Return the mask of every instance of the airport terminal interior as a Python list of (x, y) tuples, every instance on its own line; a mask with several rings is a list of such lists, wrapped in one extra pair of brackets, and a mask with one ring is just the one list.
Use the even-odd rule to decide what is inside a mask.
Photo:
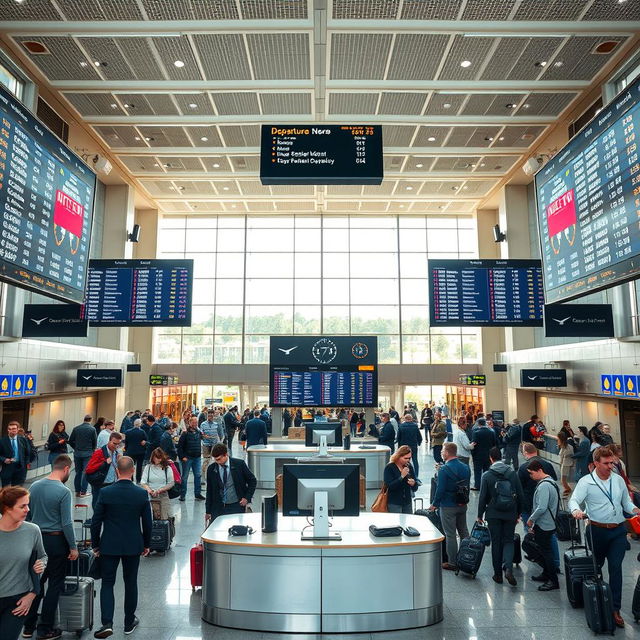
[[(414, 411), (421, 428), (427, 404), (442, 409), (450, 439), (488, 413), (498, 436), (516, 421), (533, 427), (538, 454), (560, 474), (564, 420), (591, 430), (598, 422), (624, 462), (630, 495), (640, 501), (640, 0), (0, 0), (0, 437), (15, 420), (38, 449), (23, 482), (27, 487), (50, 472), (53, 453), (45, 446), (58, 419), (70, 434), (86, 415), (114, 420), (119, 431), (126, 413), (137, 409), (179, 424), (187, 412), (266, 409), (270, 445), (245, 446), (236, 432), (231, 456), (245, 460), (258, 480), (250, 516), (221, 515), (205, 533), (205, 502), (196, 499), (191, 478), (185, 500), (171, 499), (176, 534), (168, 551), (140, 559), (137, 637), (157, 640), (310, 638), (415, 640), (576, 639), (590, 636), (584, 609), (570, 605), (562, 566), (558, 591), (538, 592), (538, 566), (524, 558), (514, 570), (517, 586), (494, 581), (489, 547), (476, 576), (442, 569), (440, 532), (427, 517), (371, 513), (391, 451), (378, 443), (380, 413)], [(632, 600), (640, 572), (640, 543), (630, 524), (617, 637), (637, 636)], [(428, 508), (438, 453), (422, 429), (425, 441), (414, 452), (417, 506)], [(342, 541), (300, 539), (299, 530), (309, 521), (320, 536), (325, 498)], [(420, 538), (373, 538), (370, 523), (418, 526)], [(278, 494), (277, 533), (260, 532), (262, 500)], [(204, 534), (204, 585), (192, 589), (190, 556)], [(118, 574), (113, 638), (123, 638), (122, 579)], [(92, 629), (77, 629), (88, 639), (100, 627), (100, 584), (97, 580)], [(227, 537), (227, 527), (245, 521), (258, 530), (244, 539)], [(74, 513), (92, 512), (92, 495), (76, 495), (71, 473)], [(304, 468), (318, 463), (331, 477), (324, 482), (304, 478)], [(466, 517), (470, 529), (476, 520), (479, 494), (471, 490)], [(560, 541), (560, 557), (572, 542)]]

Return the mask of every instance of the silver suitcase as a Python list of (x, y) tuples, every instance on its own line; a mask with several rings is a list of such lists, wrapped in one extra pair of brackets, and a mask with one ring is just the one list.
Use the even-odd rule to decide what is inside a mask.
[(64, 588), (59, 597), (58, 610), (58, 627), (64, 631), (76, 633), (79, 638), (85, 630), (93, 628), (94, 618), (94, 602), (95, 592), (94, 579), (86, 577), (68, 576), (65, 580)]

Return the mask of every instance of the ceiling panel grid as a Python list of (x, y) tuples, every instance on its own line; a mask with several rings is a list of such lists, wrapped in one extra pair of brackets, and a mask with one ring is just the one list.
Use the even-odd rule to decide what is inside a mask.
[(307, 33), (267, 33), (259, 34), (249, 33), (246, 37), (254, 74), (256, 79), (278, 80), (285, 79), (307, 79), (311, 77), (310, 60), (310, 41)]

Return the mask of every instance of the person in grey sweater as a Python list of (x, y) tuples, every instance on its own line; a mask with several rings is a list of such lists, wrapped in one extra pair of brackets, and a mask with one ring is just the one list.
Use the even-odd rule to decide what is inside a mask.
[(538, 587), (538, 591), (549, 591), (559, 589), (559, 585), (552, 547), (552, 537), (556, 527), (555, 521), (558, 512), (560, 501), (559, 489), (554, 481), (545, 471), (542, 464), (539, 460), (533, 460), (528, 465), (527, 470), (530, 476), (537, 484), (533, 497), (533, 510), (526, 524), (534, 535), (535, 541), (540, 547), (544, 560), (543, 571), (540, 575), (532, 576), (532, 580), (544, 583)]
[(21, 486), (7, 486), (0, 490), (0, 549), (4, 550), (2, 562), (0, 562), (0, 637), (4, 640), (17, 640), (25, 618), (39, 590), (39, 576), (45, 569), (47, 558), (43, 545), (41, 532), (38, 526), (25, 520), (29, 512), (29, 492)]
[[(54, 460), (51, 474), (33, 483), (31, 487), (31, 521), (39, 527), (42, 533), (44, 546), (48, 558), (47, 567), (40, 580), (40, 589), (25, 620), (23, 637), (27, 637), (37, 628), (39, 640), (57, 637), (58, 630), (54, 628), (55, 617), (60, 592), (63, 590), (68, 560), (77, 561), (78, 553), (73, 527), (71, 491), (64, 485), (69, 478), (72, 463), (69, 455), (61, 454)], [(40, 623), (38, 623), (38, 608), (41, 600), (43, 601)]]
[(96, 431), (92, 424), (92, 415), (85, 415), (83, 423), (77, 426), (72, 430), (69, 441), (69, 445), (73, 448), (75, 469), (74, 486), (77, 497), (81, 497), (87, 494), (88, 482), (84, 470), (97, 445), (97, 436)]

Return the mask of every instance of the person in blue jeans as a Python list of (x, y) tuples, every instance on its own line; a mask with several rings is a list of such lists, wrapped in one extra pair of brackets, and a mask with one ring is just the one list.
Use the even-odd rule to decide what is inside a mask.
[(194, 482), (194, 493), (196, 501), (205, 499), (201, 492), (201, 448), (202, 434), (198, 427), (198, 417), (190, 418), (187, 430), (182, 433), (179, 440), (177, 448), (179, 458), (182, 463), (182, 487), (180, 501), (184, 502), (186, 497), (189, 473), (193, 470)]

